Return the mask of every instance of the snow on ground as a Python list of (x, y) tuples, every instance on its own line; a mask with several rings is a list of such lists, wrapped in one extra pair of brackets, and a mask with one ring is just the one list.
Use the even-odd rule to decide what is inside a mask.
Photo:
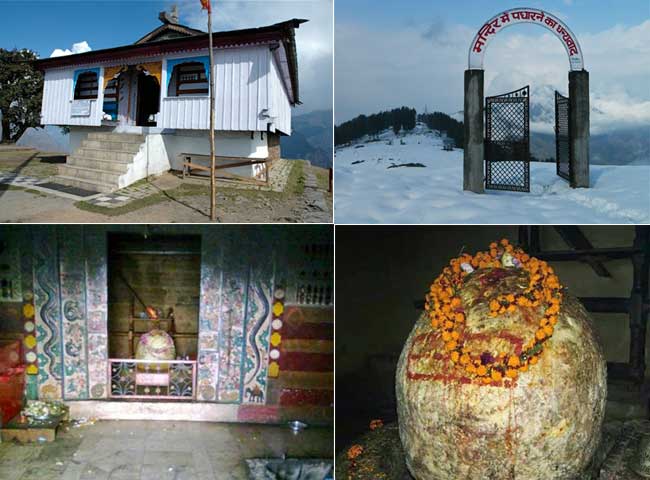
[[(381, 223), (550, 224), (583, 224), (650, 223), (650, 166), (617, 166), (595, 165), (590, 166), (591, 188), (572, 189), (565, 180), (557, 176), (555, 163), (531, 163), (531, 193), (523, 193), (486, 190), (485, 195), (462, 191), (463, 153), (459, 148), (452, 152), (442, 151), (442, 141), (437, 132), (428, 132), (419, 124), (413, 134), (404, 136), (401, 140), (388, 131), (379, 136), (380, 141), (367, 141), (337, 149), (335, 159), (335, 218), (337, 223)], [(426, 167), (410, 167), (388, 168), (391, 164), (420, 163)]]

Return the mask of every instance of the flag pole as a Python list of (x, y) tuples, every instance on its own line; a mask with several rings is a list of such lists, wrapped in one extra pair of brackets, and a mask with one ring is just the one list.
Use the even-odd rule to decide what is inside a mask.
[(216, 182), (215, 141), (214, 139), (215, 107), (214, 76), (213, 57), (212, 20), (211, 13), (211, 0), (207, 0), (208, 22), (209, 48), (209, 81), (210, 103), (210, 147), (211, 175), (210, 186), (211, 190), (210, 201), (210, 217), (211, 221), (216, 221)]

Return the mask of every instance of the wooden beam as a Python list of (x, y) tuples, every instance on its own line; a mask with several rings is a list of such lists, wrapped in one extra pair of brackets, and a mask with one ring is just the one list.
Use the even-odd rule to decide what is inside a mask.
[[(578, 250), (593, 250), (593, 245), (583, 233), (579, 226), (562, 225), (553, 227), (568, 245), (568, 246)], [(586, 255), (583, 261), (590, 265), (596, 274), (601, 277), (608, 278), (613, 277), (607, 269), (598, 259)]]
[(535, 257), (548, 261), (579, 261), (588, 255), (602, 261), (630, 258), (643, 250), (632, 247), (615, 247), (613, 248), (594, 248), (590, 250), (584, 250), (552, 251), (538, 252), (534, 253)]

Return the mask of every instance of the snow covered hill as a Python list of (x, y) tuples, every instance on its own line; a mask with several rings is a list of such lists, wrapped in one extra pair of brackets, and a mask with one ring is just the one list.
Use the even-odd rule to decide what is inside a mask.
[(483, 195), (462, 191), (463, 152), (459, 148), (451, 152), (442, 150), (443, 140), (437, 132), (430, 132), (419, 124), (413, 134), (399, 138), (389, 131), (382, 133), (376, 141), (365, 141), (335, 150), (335, 217), (337, 223), (470, 223), (514, 224), (557, 223), (650, 223), (650, 166), (591, 166), (591, 189), (571, 189), (567, 182), (556, 175), (554, 163), (531, 163), (531, 193), (486, 191)]

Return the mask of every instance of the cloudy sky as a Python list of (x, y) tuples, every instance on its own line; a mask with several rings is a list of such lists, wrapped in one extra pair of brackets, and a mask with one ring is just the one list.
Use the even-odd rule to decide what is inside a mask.
[[(497, 13), (494, 3), (475, 0), (438, 1), (410, 0), (408, 9), (404, 3), (387, 0), (359, 0), (336, 3), (335, 52), (336, 124), (358, 115), (408, 104), (421, 111), (425, 108), (451, 113), (463, 109), (463, 73), (467, 66), (467, 53), (473, 36), (483, 23)], [(590, 73), (593, 131), (605, 130), (613, 126), (650, 124), (650, 3), (646, 0), (627, 0), (623, 3), (602, 0), (525, 1), (529, 6), (544, 9), (563, 19), (576, 35), (581, 45), (586, 68)], [(530, 84), (534, 95), (536, 89), (552, 91), (541, 87), (549, 86), (568, 94), (568, 59), (561, 42), (547, 30), (528, 24), (511, 26), (492, 39), (485, 57), (486, 95), (500, 94)], [(520, 1), (499, 2), (499, 11), (521, 5)], [(536, 99), (543, 104), (553, 100)]]
[[(201, 12), (199, 0), (102, 0), (24, 1), (0, 0), (2, 11), (2, 27), (0, 31), (0, 48), (30, 48), (43, 57), (115, 47), (132, 43), (159, 25), (158, 12), (169, 8), (174, 3), (179, 5), (180, 22), (207, 31), (206, 14)], [(213, 31), (263, 26), (294, 18), (309, 19), (296, 32), (302, 105), (295, 113), (299, 114), (315, 110), (332, 109), (333, 0), (213, 0)]]

